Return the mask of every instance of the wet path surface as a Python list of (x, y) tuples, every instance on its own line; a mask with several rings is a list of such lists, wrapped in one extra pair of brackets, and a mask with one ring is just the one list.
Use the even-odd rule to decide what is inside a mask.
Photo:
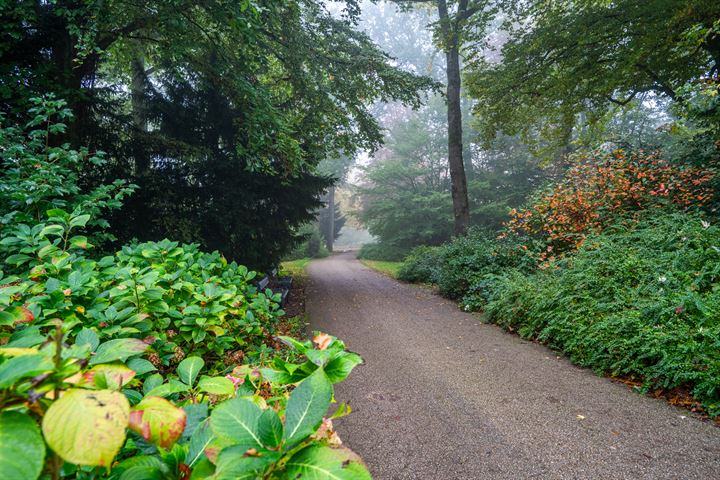
[(720, 428), (687, 416), (687, 412), (642, 395), (570, 364), (552, 351), (486, 324), (425, 289), (399, 283), (363, 266), (349, 252), (310, 263), (307, 307), (312, 328), (338, 336), (367, 363), (355, 370), (348, 380), (336, 386), (336, 398), (351, 403), (354, 413), (335, 422), (344, 443), (362, 456), (376, 479), (720, 479)]

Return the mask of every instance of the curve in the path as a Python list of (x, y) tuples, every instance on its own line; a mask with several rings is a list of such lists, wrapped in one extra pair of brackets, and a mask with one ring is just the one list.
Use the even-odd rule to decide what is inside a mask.
[(351, 403), (353, 413), (335, 423), (343, 441), (366, 460), (375, 479), (720, 479), (720, 427), (689, 417), (685, 411), (629, 391), (626, 387), (576, 367), (547, 348), (520, 339), (459, 310), (454, 304), (418, 287), (402, 284), (364, 267), (349, 253), (312, 262), (309, 266), (308, 309), (312, 328), (338, 336), (365, 359), (366, 364), (355, 370), (348, 380), (336, 387), (336, 398)]

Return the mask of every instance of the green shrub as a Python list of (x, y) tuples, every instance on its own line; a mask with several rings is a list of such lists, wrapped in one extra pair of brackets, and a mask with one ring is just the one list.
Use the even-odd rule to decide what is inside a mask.
[(298, 234), (302, 240), (285, 259), (287, 261), (297, 260), (305, 258), (322, 258), (327, 257), (330, 253), (326, 246), (318, 225), (310, 223), (303, 226), (300, 230)]
[(437, 283), (437, 275), (440, 247), (421, 246), (414, 249), (406, 256), (404, 261), (398, 272), (398, 279), (408, 282), (419, 283)]
[(306, 240), (305, 249), (305, 256), (311, 258), (322, 258), (328, 256), (329, 253), (325, 245), (325, 242), (321, 233), (317, 225), (313, 225), (313, 228), (308, 239)]
[[(106, 230), (109, 223), (103, 218), (102, 213), (120, 208), (124, 199), (135, 190), (135, 186), (119, 180), (107, 185), (101, 185), (92, 189), (81, 189), (79, 185), (80, 172), (84, 167), (101, 166), (105, 163), (103, 152), (90, 153), (87, 148), (70, 149), (68, 145), (55, 146), (47, 144), (49, 136), (61, 134), (67, 129), (63, 122), (71, 119), (72, 113), (67, 109), (65, 101), (50, 97), (32, 100), (34, 107), (27, 112), (34, 117), (25, 128), (6, 124), (3, 115), (0, 111), (0, 161), (2, 168), (2, 181), (0, 185), (0, 234), (3, 238), (20, 224), (34, 224), (45, 218), (47, 212), (58, 208), (68, 212), (81, 211), (90, 216), (84, 227), (91, 243), (98, 244), (114, 239)], [(0, 260), (4, 250), (0, 245)]]
[[(32, 227), (22, 224), (16, 228), (14, 235), (3, 238), (2, 245), (17, 252), (7, 257), (6, 262), (15, 272), (24, 269), (29, 273), (0, 277), (0, 285), (10, 285), (13, 293), (0, 300), (0, 307), (26, 309), (37, 319), (28, 329), (40, 330), (56, 319), (62, 320), (75, 333), (82, 328), (95, 330), (101, 340), (122, 337), (142, 338), (159, 357), (156, 366), (173, 364), (190, 354), (207, 355), (214, 361), (235, 350), (255, 350), (274, 334), (274, 328), (282, 311), (278, 308), (279, 295), (269, 292), (257, 292), (250, 282), (256, 275), (244, 267), (227, 263), (219, 253), (200, 253), (195, 245), (181, 245), (171, 241), (153, 242), (125, 247), (114, 256), (107, 256), (97, 261), (86, 257), (86, 251), (92, 247), (84, 236), (75, 234), (89, 220), (86, 214), (77, 215), (54, 209), (47, 220)], [(35, 336), (36, 344), (23, 340), (23, 346), (35, 346), (43, 341), (43, 336)]]
[(52, 341), (33, 347), (0, 347), (0, 469), (8, 480), (33, 480), (48, 472), (43, 478), (110, 479), (182, 479), (192, 473), (192, 479), (239, 478), (283, 479), (296, 478), (312, 469), (315, 478), (371, 479), (369, 474), (356, 455), (340, 446), (331, 421), (350, 412), (343, 404), (331, 415), (327, 414), (333, 398), (333, 384), (343, 381), (361, 360), (358, 355), (346, 351), (343, 342), (326, 335), (316, 335), (313, 344), (282, 337), (301, 361), (291, 362), (278, 358), (262, 369), (244, 363), (227, 375), (204, 375), (205, 363), (201, 357), (191, 356), (179, 363), (176, 375), (161, 375), (141, 356), (147, 347), (142, 341), (125, 338), (99, 343), (97, 337), (83, 330), (72, 345), (66, 347), (65, 325), (59, 321), (48, 337)]
[(720, 413), (720, 227), (709, 224), (697, 215), (661, 212), (646, 213), (639, 223), (618, 224), (601, 235), (590, 236), (576, 255), (566, 258), (550, 268), (528, 276), (515, 270), (509, 271), (494, 283), (486, 311), (489, 319), (526, 337), (534, 338), (568, 354), (574, 362), (602, 373), (641, 379), (645, 388), (673, 389), (679, 387), (689, 388), (694, 396), (704, 404), (712, 416)]
[(392, 245), (380, 243), (372, 243), (368, 244), (364, 244), (358, 253), (358, 258), (360, 259), (380, 261), (401, 261), (409, 251), (408, 249), (394, 246)]
[(488, 289), (488, 282), (494, 281), (494, 276), (503, 272), (509, 268), (518, 268), (524, 271), (532, 271), (535, 267), (535, 261), (520, 237), (515, 237), (499, 240), (492, 234), (479, 229), (473, 229), (467, 234), (439, 247), (425, 247), (414, 250), (406, 259), (398, 277), (403, 280), (437, 285), (439, 293), (452, 299), (462, 299), (465, 305), (477, 308), (482, 303)]

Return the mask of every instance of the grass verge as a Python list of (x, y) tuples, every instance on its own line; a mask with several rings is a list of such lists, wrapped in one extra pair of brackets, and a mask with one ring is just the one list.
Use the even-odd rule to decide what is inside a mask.
[(302, 258), (297, 260), (282, 262), (281, 265), (281, 270), (287, 272), (294, 277), (306, 277), (305, 269), (308, 264), (312, 259), (310, 258)]
[(398, 275), (398, 272), (403, 263), (402, 262), (386, 261), (382, 261), (368, 260), (360, 259), (361, 263), (367, 266), (372, 269), (396, 279)]
[(282, 272), (289, 274), (293, 277), (293, 283), (288, 297), (288, 301), (284, 308), (286, 314), (283, 320), (281, 327), (283, 334), (298, 338), (304, 338), (308, 333), (309, 319), (305, 311), (305, 304), (306, 300), (305, 287), (307, 279), (307, 275), (305, 268), (312, 259), (310, 258), (303, 258), (297, 260), (282, 262), (280, 266)]

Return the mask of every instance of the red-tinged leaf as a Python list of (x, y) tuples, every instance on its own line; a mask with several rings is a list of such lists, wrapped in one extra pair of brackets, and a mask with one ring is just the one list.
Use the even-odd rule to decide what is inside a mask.
[(230, 446), (235, 445), (235, 443), (233, 440), (226, 437), (214, 437), (207, 446), (204, 450), (205, 455), (206, 455), (212, 464), (217, 464), (218, 458), (221, 451)]
[(83, 374), (80, 382), (80, 386), (92, 388), (101, 388), (118, 389), (130, 382), (135, 376), (136, 372), (122, 364), (102, 364), (94, 367)]
[(12, 326), (24, 323), (32, 323), (35, 319), (34, 314), (27, 308), (19, 306), (13, 306), (15, 307), (10, 307), (0, 310), (0, 325)]
[(147, 397), (130, 410), (129, 428), (140, 435), (146, 440), (156, 445), (166, 449), (170, 448), (180, 437), (185, 429), (186, 421), (186, 414), (183, 409), (175, 406), (166, 399), (159, 397)]

